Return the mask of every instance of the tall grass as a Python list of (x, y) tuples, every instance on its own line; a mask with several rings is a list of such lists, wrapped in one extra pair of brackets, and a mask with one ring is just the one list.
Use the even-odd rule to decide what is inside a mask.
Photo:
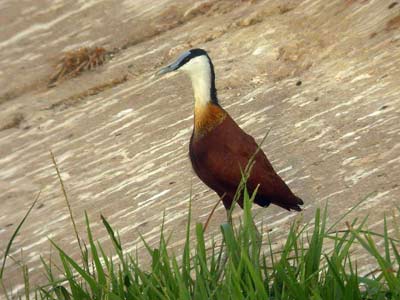
[[(245, 180), (251, 170), (251, 163), (243, 172), (243, 180), (238, 188), (238, 195), (243, 195), (244, 209), (240, 222), (234, 227), (231, 222), (220, 225), (220, 242), (206, 240), (205, 231), (215, 207), (204, 225), (196, 223), (195, 232), (191, 232), (191, 200), (188, 211), (185, 244), (178, 255), (168, 247), (169, 238), (165, 236), (164, 220), (161, 225), (159, 244), (154, 248), (141, 237), (150, 260), (147, 265), (134, 254), (125, 252), (118, 234), (103, 215), (101, 219), (113, 246), (112, 254), (107, 253), (93, 235), (87, 213), (85, 215), (87, 243), (81, 243), (65, 188), (52, 152), (52, 158), (69, 211), (74, 235), (78, 241), (81, 257), (79, 261), (74, 259), (56, 243), (50, 240), (60, 259), (59, 266), (50, 258), (41, 258), (48, 283), (38, 287), (30, 286), (28, 267), (22, 266), (26, 299), (120, 299), (280, 299), (319, 299), (323, 300), (356, 299), (400, 299), (400, 233), (398, 216), (393, 212), (394, 237), (389, 234), (387, 218), (384, 218), (383, 234), (367, 230), (367, 217), (347, 223), (347, 230), (339, 231), (334, 230), (363, 200), (327, 228), (328, 211), (326, 206), (322, 211), (317, 209), (313, 220), (304, 224), (294, 221), (280, 250), (274, 252), (270, 235), (262, 231), (262, 223), (259, 228), (255, 225), (251, 210), (255, 194), (250, 195), (246, 189)], [(14, 232), (6, 248), (0, 272), (0, 285), (6, 293), (3, 282), (7, 258), (14, 240), (40, 195), (36, 199)], [(368, 254), (367, 260), (374, 262), (376, 268), (368, 274), (359, 274), (355, 249)], [(227, 217), (231, 221), (231, 210)]]
[[(220, 225), (221, 243), (211, 241), (211, 247), (207, 247), (203, 224), (196, 224), (195, 231), (191, 233), (191, 214), (189, 209), (187, 223), (186, 240), (180, 254), (171, 251), (168, 246), (168, 239), (161, 223), (159, 243), (155, 248), (142, 239), (150, 259), (147, 268), (133, 253), (126, 253), (117, 233), (102, 215), (102, 221), (112, 243), (114, 256), (107, 254), (100, 243), (93, 238), (89, 218), (85, 215), (88, 244), (80, 262), (74, 259), (53, 241), (51, 242), (57, 250), (61, 263), (57, 272), (53, 262), (42, 259), (44, 269), (47, 275), (48, 284), (35, 288), (29, 287), (25, 295), (38, 299), (231, 299), (400, 299), (400, 256), (399, 252), (400, 240), (390, 236), (386, 217), (382, 235), (366, 230), (367, 218), (347, 223), (348, 230), (337, 232), (327, 227), (327, 209), (317, 209), (313, 221), (302, 225), (294, 221), (280, 252), (273, 252), (271, 245), (271, 236), (256, 227), (252, 216), (251, 208), (254, 195), (250, 195), (244, 189), (244, 209), (242, 219), (236, 227), (228, 223)], [(353, 253), (355, 247), (361, 248), (369, 254), (369, 258), (374, 260), (376, 267), (373, 273), (361, 275), (358, 270), (357, 260)], [(28, 272), (24, 281), (29, 282)]]

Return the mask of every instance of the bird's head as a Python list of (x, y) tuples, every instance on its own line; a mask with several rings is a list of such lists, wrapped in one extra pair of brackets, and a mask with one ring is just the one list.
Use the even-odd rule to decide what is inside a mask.
[(213, 64), (210, 58), (205, 50), (196, 48), (187, 51), (181, 54), (174, 62), (159, 70), (155, 75), (161, 75), (175, 71), (182, 70), (190, 76), (195, 95), (195, 98), (201, 99), (201, 102), (209, 102), (218, 103), (215, 85), (215, 76)]
[(172, 63), (165, 67), (164, 67), (157, 72), (157, 75), (162, 75), (171, 72), (181, 70), (187, 73), (192, 77), (193, 75), (200, 74), (204, 72), (211, 72), (211, 68), (210, 65), (212, 65), (211, 61), (206, 51), (202, 49), (192, 49), (183, 53)]

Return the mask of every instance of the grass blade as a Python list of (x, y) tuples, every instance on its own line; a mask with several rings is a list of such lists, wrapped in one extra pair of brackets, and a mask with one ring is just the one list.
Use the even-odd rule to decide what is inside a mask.
[(2, 264), (0, 271), (0, 280), (4, 279), (3, 278), (4, 271), (7, 258), (11, 248), (13, 242), (30, 213), (37, 202), (40, 196), (40, 193), (42, 192), (39, 192), (36, 197), (34, 201), (21, 221), (18, 225), (16, 229), (12, 235), (7, 245), (6, 249), (4, 253), (4, 256)]

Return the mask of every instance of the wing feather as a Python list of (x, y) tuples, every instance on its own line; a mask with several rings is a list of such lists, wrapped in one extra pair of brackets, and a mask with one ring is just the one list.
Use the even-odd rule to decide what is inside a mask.
[(247, 182), (247, 188), (251, 194), (259, 185), (259, 187), (256, 199), (256, 203), (263, 206), (267, 206), (271, 202), (287, 209), (301, 209), (297, 206), (303, 202), (293, 194), (288, 187), (275, 171), (262, 150), (258, 150), (258, 146), (253, 137), (245, 133), (228, 115), (224, 121), (197, 142), (191, 142), (191, 156), (193, 165), (195, 170), (198, 175), (209, 187), (213, 189), (220, 195), (227, 193), (231, 196), (234, 194), (241, 179), (242, 173), (245, 169), (251, 157), (257, 152), (254, 158), (254, 164)]

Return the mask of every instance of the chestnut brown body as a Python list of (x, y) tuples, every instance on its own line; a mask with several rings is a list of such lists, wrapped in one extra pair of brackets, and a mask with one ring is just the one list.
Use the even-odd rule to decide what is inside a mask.
[[(200, 111), (195, 111), (195, 122), (189, 148), (190, 157), (194, 171), (203, 182), (223, 198), (223, 204), (228, 210), (231, 206), (234, 196), (242, 177), (242, 172), (246, 167), (250, 158), (256, 153), (258, 146), (253, 137), (245, 133), (218, 104), (210, 103)], [(272, 203), (288, 210), (301, 211), (299, 205), (304, 204), (302, 200), (293, 194), (286, 184), (274, 170), (263, 151), (259, 149), (254, 159), (254, 164), (247, 182), (247, 188), (250, 194), (259, 186), (254, 202), (259, 205), (265, 207)], [(239, 206), (243, 206), (243, 199), (238, 199)]]
[[(213, 63), (205, 50), (196, 48), (182, 53), (175, 62), (159, 70), (157, 74), (160, 75), (174, 71), (181, 70), (188, 74), (191, 80), (194, 94), (194, 128), (190, 143), (190, 158), (195, 172), (203, 182), (217, 193), (222, 199), (226, 210), (231, 207), (236, 192), (242, 178), (242, 173), (251, 158), (255, 155), (251, 171), (246, 184), (250, 194), (257, 189), (257, 194), (254, 200), (258, 205), (265, 207), (272, 203), (289, 210), (300, 211), (303, 201), (292, 193), (288, 187), (274, 170), (264, 153), (258, 147), (254, 139), (243, 131), (232, 119), (226, 111), (219, 106), (215, 81), (215, 75)], [(239, 206), (243, 206), (243, 199), (238, 199)]]

